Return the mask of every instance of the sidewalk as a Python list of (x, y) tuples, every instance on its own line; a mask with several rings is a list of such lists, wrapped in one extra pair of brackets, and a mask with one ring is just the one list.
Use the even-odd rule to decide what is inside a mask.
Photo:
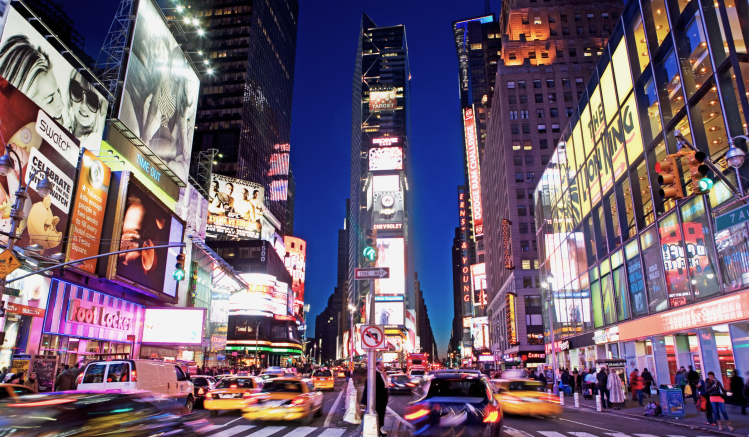
[[(680, 419), (644, 416), (645, 406), (649, 402), (654, 401), (660, 403), (659, 397), (651, 394), (650, 398), (644, 397), (642, 406), (630, 398), (625, 402), (625, 406), (621, 410), (603, 409), (600, 414), (607, 414), (615, 416), (623, 416), (660, 422), (675, 426), (706, 431), (716, 435), (737, 436), (749, 436), (749, 415), (741, 415), (741, 407), (725, 404), (726, 410), (730, 419), (734, 432), (728, 431), (725, 421), (723, 423), (723, 431), (718, 431), (717, 426), (706, 425), (706, 414), (698, 412), (691, 398), (685, 399), (685, 418)], [(595, 413), (596, 407), (595, 400), (586, 400), (581, 396), (579, 396), (580, 409), (574, 407), (574, 396), (565, 396), (565, 409), (581, 410), (590, 409)]]

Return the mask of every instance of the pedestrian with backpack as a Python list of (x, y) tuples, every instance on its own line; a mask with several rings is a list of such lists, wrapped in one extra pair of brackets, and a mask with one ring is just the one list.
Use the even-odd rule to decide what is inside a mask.
[(717, 422), (719, 431), (723, 430), (720, 418), (722, 413), (724, 419), (725, 419), (728, 429), (733, 432), (735, 428), (732, 428), (731, 423), (725, 409), (725, 402), (724, 397), (726, 393), (720, 381), (716, 379), (714, 374), (712, 371), (708, 373), (708, 379), (706, 382), (706, 391), (710, 398), (710, 401), (713, 407), (714, 415)]

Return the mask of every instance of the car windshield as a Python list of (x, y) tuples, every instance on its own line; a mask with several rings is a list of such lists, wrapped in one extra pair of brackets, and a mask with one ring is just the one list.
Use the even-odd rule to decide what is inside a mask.
[(203, 387), (208, 386), (210, 382), (207, 378), (203, 377), (191, 377), (192, 381), (195, 386), (199, 387)]
[(261, 392), (279, 392), (302, 393), (302, 387), (301, 383), (297, 381), (279, 380), (275, 380), (273, 381), (268, 381), (264, 386)]
[(316, 371), (314, 374), (315, 377), (331, 377), (332, 375), (332, 374), (330, 370), (324, 370), (320, 371)]
[(509, 385), (509, 390), (524, 391), (542, 391), (542, 384), (536, 381), (512, 381)]
[(410, 382), (410, 379), (405, 375), (395, 375), (391, 378), (395, 381), (398, 382)]
[(252, 378), (224, 378), (217, 384), (216, 389), (242, 388), (254, 388)]
[(487, 387), (481, 380), (461, 379), (436, 379), (431, 382), (427, 397), (463, 397), (480, 398), (483, 400), (487, 398)]
[(425, 375), (425, 371), (423, 370), (412, 370), (411, 373), (412, 376), (421, 376)]

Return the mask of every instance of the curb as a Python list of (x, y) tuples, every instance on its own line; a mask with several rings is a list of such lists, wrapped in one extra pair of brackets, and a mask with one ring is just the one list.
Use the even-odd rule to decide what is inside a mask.
[[(670, 421), (648, 416), (626, 413), (610, 413), (606, 411), (601, 411), (601, 414), (606, 414), (612, 416), (626, 416), (634, 418), (646, 420), (677, 427), (686, 428), (693, 430), (698, 430), (708, 432), (712, 434), (729, 436), (734, 437), (742, 437), (745, 435), (726, 431), (720, 431), (715, 428), (708, 428), (700, 426), (690, 425), (686, 423), (679, 423), (675, 421)], [(579, 408), (575, 408), (574, 406), (569, 406), (565, 405), (563, 408), (575, 411), (579, 411)], [(585, 408), (596, 411), (595, 407), (580, 404), (581, 408)]]

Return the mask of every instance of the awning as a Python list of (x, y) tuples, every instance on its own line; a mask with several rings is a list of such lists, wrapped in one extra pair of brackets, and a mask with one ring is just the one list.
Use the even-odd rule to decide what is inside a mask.
[(221, 287), (228, 288), (232, 293), (236, 291), (247, 289), (249, 286), (241, 277), (239, 273), (221, 257), (217, 254), (206, 244), (204, 240), (196, 238), (192, 238), (192, 243), (200, 249), (214, 261), (213, 284)]

